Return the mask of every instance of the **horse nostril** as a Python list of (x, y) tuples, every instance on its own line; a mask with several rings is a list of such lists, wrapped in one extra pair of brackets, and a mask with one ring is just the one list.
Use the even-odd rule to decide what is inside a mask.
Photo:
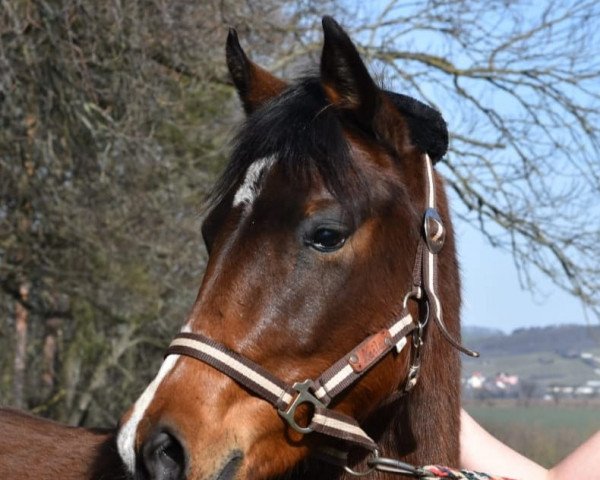
[(185, 451), (181, 443), (170, 433), (164, 430), (158, 430), (146, 439), (142, 447), (141, 454), (142, 467), (146, 475), (149, 480), (182, 480), (184, 477), (186, 458)]
[(243, 459), (242, 452), (236, 451), (231, 454), (218, 475), (216, 480), (230, 480), (234, 479), (239, 469)]

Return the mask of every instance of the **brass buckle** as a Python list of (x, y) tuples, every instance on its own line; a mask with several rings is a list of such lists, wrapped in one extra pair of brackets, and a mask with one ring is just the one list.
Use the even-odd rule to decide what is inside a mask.
[(300, 433), (305, 434), (315, 431), (309, 425), (305, 427), (298, 425), (295, 419), (296, 408), (303, 403), (309, 403), (316, 407), (320, 407), (325, 408), (325, 405), (309, 391), (315, 387), (313, 380), (308, 379), (302, 382), (297, 382), (293, 385), (293, 389), (298, 393), (291, 403), (286, 409), (278, 408), (278, 412), (281, 417), (283, 417), (292, 428)]

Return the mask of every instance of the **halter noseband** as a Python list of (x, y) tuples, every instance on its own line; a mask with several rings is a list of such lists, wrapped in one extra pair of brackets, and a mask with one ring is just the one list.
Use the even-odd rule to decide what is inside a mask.
[[(420, 353), (423, 342), (423, 332), (429, 318), (432, 317), (446, 339), (455, 347), (472, 357), (479, 355), (465, 348), (453, 339), (443, 322), (441, 304), (437, 294), (437, 255), (443, 246), (445, 238), (445, 230), (441, 219), (435, 207), (435, 186), (431, 159), (425, 153), (427, 203), (413, 271), (413, 286), (404, 298), (402, 312), (388, 327), (368, 337), (351, 351), (336, 362), (315, 380), (308, 379), (291, 385), (281, 380), (253, 361), (234, 352), (222, 344), (200, 334), (186, 332), (178, 333), (167, 350), (165, 355), (176, 354), (195, 358), (227, 375), (273, 405), (284, 420), (294, 429), (303, 434), (318, 432), (372, 451), (378, 457), (378, 446), (353, 418), (328, 407), (332, 400), (357, 381), (393, 349), (398, 353), (408, 344), (408, 335), (412, 334), (411, 364), (403, 386), (396, 394), (403, 395), (416, 385), (420, 369)], [(308, 426), (300, 426), (294, 417), (298, 405), (312, 404), (314, 412)], [(345, 466), (345, 453), (335, 449), (321, 448), (319, 454), (330, 462)], [(408, 309), (408, 299), (414, 299), (424, 306), (427, 313), (422, 321), (414, 319)]]

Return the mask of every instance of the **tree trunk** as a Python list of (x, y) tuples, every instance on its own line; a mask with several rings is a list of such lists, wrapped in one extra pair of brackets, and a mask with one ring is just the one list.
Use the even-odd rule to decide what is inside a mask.
[(21, 283), (19, 290), (20, 298), (15, 305), (15, 346), (14, 363), (13, 386), (13, 404), (20, 409), (25, 407), (26, 360), (27, 350), (28, 312), (25, 306), (29, 293), (29, 286), (25, 283)]
[(47, 319), (45, 323), (46, 329), (46, 333), (43, 346), (43, 367), (41, 380), (43, 397), (46, 399), (52, 395), (56, 382), (56, 370), (55, 370), (58, 347), (58, 334), (61, 323), (61, 319), (56, 317), (52, 317)]

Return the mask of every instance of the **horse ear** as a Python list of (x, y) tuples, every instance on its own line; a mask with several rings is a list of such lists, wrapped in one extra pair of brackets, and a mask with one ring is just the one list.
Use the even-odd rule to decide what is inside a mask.
[(347, 34), (332, 17), (326, 16), (322, 20), (324, 35), (324, 43), (320, 66), (321, 80), (329, 100), (335, 105), (353, 112), (361, 123), (370, 124), (375, 114), (379, 100), (379, 90), (360, 57), (359, 53)]
[(287, 86), (285, 82), (254, 63), (249, 59), (240, 45), (236, 29), (230, 27), (226, 45), (226, 60), (231, 77), (247, 114), (251, 113), (272, 98), (280, 94)]

